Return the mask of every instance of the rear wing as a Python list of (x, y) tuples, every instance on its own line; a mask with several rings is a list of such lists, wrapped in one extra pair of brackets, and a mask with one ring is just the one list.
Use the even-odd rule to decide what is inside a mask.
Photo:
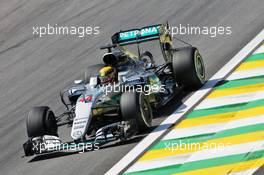
[(121, 46), (126, 45), (137, 43), (145, 42), (153, 40), (159, 40), (161, 36), (164, 32), (165, 30), (165, 26), (161, 24), (156, 24), (158, 25), (147, 26), (140, 29), (132, 29), (115, 33), (111, 38), (114, 45), (117, 44)]
[(132, 29), (115, 33), (111, 38), (112, 40), (112, 45), (107, 45), (109, 46), (102, 47), (102, 49), (108, 49), (108, 52), (111, 52), (111, 48), (113, 47), (117, 47), (121, 48), (126, 51), (126, 53), (130, 55), (128, 51), (125, 46), (128, 45), (133, 44), (137, 44), (138, 46), (138, 58), (141, 55), (139, 47), (139, 43), (146, 42), (154, 40), (158, 40), (158, 41), (160, 45), (161, 51), (166, 62), (171, 62), (172, 60), (172, 49), (173, 47), (172, 38), (169, 31), (169, 24), (167, 23), (165, 24), (160, 24), (148, 26), (138, 29)]

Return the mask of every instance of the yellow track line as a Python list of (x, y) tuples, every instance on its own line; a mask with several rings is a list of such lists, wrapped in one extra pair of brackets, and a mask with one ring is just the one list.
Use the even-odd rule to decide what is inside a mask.
[(188, 119), (188, 118), (184, 120), (174, 127), (174, 129), (191, 127), (204, 125), (215, 124), (219, 123), (228, 122), (232, 120), (236, 120), (246, 118), (253, 117), (255, 116), (264, 114), (264, 106), (259, 106), (261, 107), (257, 107), (239, 111), (224, 113), (211, 115), (203, 117), (200, 117)]
[(221, 89), (213, 91), (210, 95), (206, 97), (207, 99), (220, 97), (231, 95), (234, 95), (248, 93), (255, 92), (259, 91), (264, 90), (264, 83), (259, 83), (261, 84), (256, 84), (250, 85), (239, 87), (233, 88)]
[(261, 67), (264, 67), (264, 60), (257, 60), (259, 61), (254, 61), (246, 62), (242, 63), (235, 71), (242, 71), (246, 70), (253, 69)]

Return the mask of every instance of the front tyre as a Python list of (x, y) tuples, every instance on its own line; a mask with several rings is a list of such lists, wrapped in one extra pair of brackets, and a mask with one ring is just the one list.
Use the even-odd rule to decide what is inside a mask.
[(49, 107), (45, 106), (41, 106), (37, 107), (33, 107), (33, 109), (28, 113), (27, 117), (26, 122), (28, 137), (30, 138), (42, 136), (47, 135), (52, 135), (57, 136), (57, 128), (58, 128), (55, 116), (54, 114)]
[(122, 116), (125, 121), (132, 121), (135, 132), (143, 132), (150, 128), (152, 125), (152, 121), (153, 117), (152, 110), (147, 98), (146, 97), (143, 93), (131, 92), (125, 92), (121, 95), (120, 104), (121, 112)]

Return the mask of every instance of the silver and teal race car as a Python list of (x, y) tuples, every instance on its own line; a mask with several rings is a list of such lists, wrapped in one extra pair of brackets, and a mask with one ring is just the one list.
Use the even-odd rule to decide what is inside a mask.
[[(173, 46), (168, 24), (159, 24), (141, 28), (117, 32), (112, 37), (112, 43), (100, 48), (108, 50), (102, 57), (104, 64), (91, 65), (86, 69), (84, 80), (75, 80), (75, 84), (60, 92), (62, 103), (66, 106), (66, 111), (59, 116), (55, 116), (51, 109), (46, 106), (42, 106), (34, 107), (28, 114), (26, 120), (28, 139), (23, 145), (26, 156), (37, 154), (48, 153), (56, 151), (64, 151), (73, 147), (79, 144), (92, 144), (92, 148), (96, 148), (100, 145), (116, 140), (125, 141), (137, 134), (148, 130), (152, 125), (153, 112), (164, 106), (177, 94), (184, 89), (189, 89), (194, 90), (200, 88), (205, 83), (205, 72), (202, 58), (197, 48), (193, 47), (189, 44), (185, 47), (176, 48)], [(164, 63), (157, 65), (155, 59), (150, 51), (145, 51), (141, 52), (140, 43), (158, 40)], [(99, 73), (101, 69), (106, 67), (110, 67), (114, 69), (114, 81), (103, 85), (99, 78)], [(67, 146), (60, 139), (58, 135), (58, 126), (67, 125), (71, 127), (71, 142), (67, 142)], [(137, 48), (137, 54), (133, 54), (127, 47), (134, 44)]]

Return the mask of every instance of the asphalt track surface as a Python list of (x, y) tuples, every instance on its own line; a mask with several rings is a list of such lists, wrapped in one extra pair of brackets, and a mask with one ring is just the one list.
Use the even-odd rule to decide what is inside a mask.
[[(194, 26), (213, 26), (220, 25), (232, 27), (232, 35), (222, 36), (215, 38), (200, 35), (196, 36), (178, 36), (198, 47), (203, 56), (207, 72), (207, 78), (211, 76), (256, 35), (264, 26), (263, 18), (264, 14), (264, 1), (260, 0), (199, 0), (195, 1), (187, 0), (172, 0), (168, 1), (154, 0), (150, 1), (146, 0), (125, 1), (109, 0), (111, 1), (93, 0), (86, 1), (82, 0), (37, 0), (2, 0), (0, 4), (0, 105), (0, 171), (2, 175), (27, 174), (103, 174), (109, 169), (123, 156), (136, 145), (139, 139), (127, 144), (113, 146), (102, 149), (98, 151), (67, 155), (63, 154), (57, 154), (52, 156), (32, 157), (22, 158), (23, 154), (22, 145), (26, 140), (25, 115), (32, 106), (39, 105), (49, 105), (57, 114), (63, 110), (59, 98), (59, 90), (71, 84), (73, 80), (83, 76), (83, 71), (88, 65), (100, 62), (103, 52), (99, 50), (99, 46), (109, 42), (111, 34), (122, 29), (134, 28), (150, 24), (161, 23), (168, 20), (174, 26), (181, 24), (190, 24)], [(74, 36), (53, 35), (40, 38), (32, 34), (32, 26), (55, 24), (67, 26), (100, 26), (100, 35), (81, 38)], [(154, 121), (156, 125), (160, 122), (177, 106), (172, 103), (163, 115), (158, 115)], [(66, 135), (70, 133), (68, 128), (62, 128), (59, 134), (67, 139)], [(176, 103), (181, 101), (176, 99)]]

